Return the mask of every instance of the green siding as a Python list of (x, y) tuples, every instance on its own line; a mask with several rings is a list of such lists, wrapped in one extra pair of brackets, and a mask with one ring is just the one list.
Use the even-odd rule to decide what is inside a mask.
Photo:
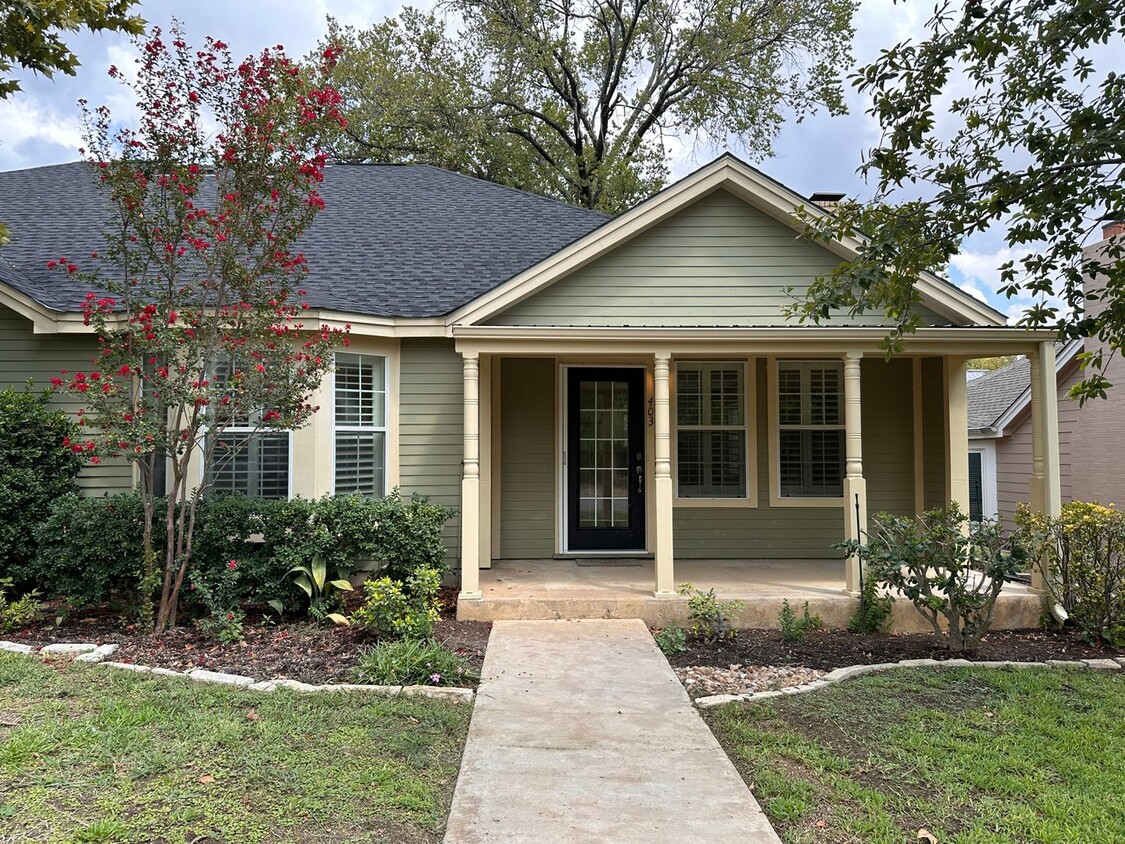
[(756, 366), (756, 410), (759, 507), (755, 508), (736, 507), (726, 508), (675, 507), (673, 514), (674, 556), (689, 559), (791, 559), (838, 558), (840, 553), (831, 547), (841, 539), (843, 528), (842, 509), (818, 507), (769, 507), (768, 386), (766, 360), (758, 359)]
[[(96, 340), (90, 335), (35, 335), (30, 321), (8, 308), (0, 305), (0, 387), (22, 388), (31, 377), (38, 389), (49, 386), (51, 377), (58, 376), (61, 370), (76, 371), (89, 371), (97, 350)], [(123, 460), (107, 460), (101, 464), (84, 466), (78, 481), (84, 495), (96, 495), (128, 491), (133, 484), (129, 463)], [(82, 403), (68, 396), (57, 396), (52, 399), (53, 405), (73, 415), (82, 407)]]
[(912, 385), (913, 381), (913, 364), (909, 358), (897, 358), (888, 362), (882, 359), (866, 359), (862, 362), (861, 375), (863, 449), (863, 470), (867, 483), (869, 515), (882, 511), (906, 516), (914, 514), (914, 453)]
[(923, 488), (924, 508), (929, 509), (949, 504), (946, 491), (945, 422), (946, 417), (944, 367), (942, 358), (929, 358), (922, 361), (923, 432)]
[[(494, 325), (789, 325), (781, 309), (793, 299), (784, 290), (792, 286), (796, 295), (802, 294), (815, 277), (830, 272), (841, 260), (821, 246), (799, 240), (795, 231), (724, 190), (716, 190), (683, 210), (492, 319)], [(848, 324), (879, 325), (885, 322), (878, 314), (847, 318)], [(947, 323), (948, 319), (923, 310), (928, 322)]]
[(500, 398), (500, 557), (505, 558), (534, 558), (551, 557), (555, 551), (556, 479), (554, 471), (556, 399), (553, 359), (511, 358), (501, 362)]
[[(463, 388), (462, 361), (450, 340), (402, 340), (401, 345), (399, 398), (399, 487), (405, 495), (420, 493), (439, 503), (459, 508), (463, 443)], [(459, 558), (459, 520), (456, 516), (446, 524), (444, 537), (451, 559)]]

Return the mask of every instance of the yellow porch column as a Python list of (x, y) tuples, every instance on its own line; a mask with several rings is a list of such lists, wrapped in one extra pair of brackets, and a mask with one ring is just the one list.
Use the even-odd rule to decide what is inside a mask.
[[(861, 366), (862, 352), (847, 352), (844, 361), (845, 460), (845, 474), (843, 482), (844, 508), (844, 534), (847, 539), (865, 541), (867, 526), (867, 494), (862, 462)], [(860, 563), (858, 555), (851, 555), (846, 562), (846, 590), (852, 594), (858, 594), (860, 589)]]
[(480, 472), (480, 410), (479, 391), (480, 387), (479, 356), (478, 352), (464, 352), (463, 357), (463, 389), (464, 417), (463, 472), (461, 502), (461, 589), (458, 600), (482, 600), (479, 584), (481, 493)]
[(673, 487), (671, 473), (670, 412), (670, 353), (656, 353), (654, 361), (654, 400), (655, 500), (654, 504), (656, 545), (655, 552), (655, 597), (670, 597), (675, 596), (673, 554)]
[(968, 515), (970, 508), (969, 498), (967, 381), (966, 362), (964, 358), (946, 358), (945, 365), (947, 397), (947, 464), (946, 468), (947, 490), (950, 502), (956, 502), (964, 514)]
[[(1061, 510), (1061, 492), (1055, 351), (1053, 341), (1039, 343), (1037, 350), (1030, 355), (1031, 371), (1032, 450), (1032, 473), (1030, 483), (1030, 505), (1034, 511), (1057, 517)], [(1042, 573), (1037, 568), (1033, 570), (1033, 588), (1042, 589)]]

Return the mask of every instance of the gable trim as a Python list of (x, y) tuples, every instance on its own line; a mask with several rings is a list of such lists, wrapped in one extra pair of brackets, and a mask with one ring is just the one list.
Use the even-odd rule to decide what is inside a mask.
[[(448, 315), (445, 323), (450, 326), (480, 325), (580, 268), (607, 254), (620, 245), (647, 230), (720, 187), (796, 231), (792, 213), (800, 206), (813, 216), (827, 217), (829, 213), (726, 152), (719, 158), (552, 255)], [(976, 326), (1001, 326), (1007, 321), (1004, 315), (935, 275), (921, 274), (917, 286), (922, 304), (957, 321)], [(845, 261), (857, 256), (861, 242), (853, 237), (822, 245)]]

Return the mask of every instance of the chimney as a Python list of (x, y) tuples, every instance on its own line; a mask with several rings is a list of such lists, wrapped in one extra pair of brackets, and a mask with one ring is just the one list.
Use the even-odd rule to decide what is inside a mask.
[(817, 192), (808, 197), (810, 202), (828, 211), (833, 211), (839, 202), (844, 199), (845, 193)]
[(1103, 223), (1102, 232), (1102, 240), (1107, 240), (1112, 237), (1116, 237), (1125, 236), (1125, 215), (1118, 213), (1112, 213), (1104, 216), (1099, 220)]

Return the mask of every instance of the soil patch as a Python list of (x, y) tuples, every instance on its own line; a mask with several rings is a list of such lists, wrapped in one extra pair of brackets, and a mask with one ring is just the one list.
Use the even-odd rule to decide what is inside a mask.
[[(224, 644), (189, 627), (181, 627), (157, 637), (106, 612), (66, 620), (62, 625), (28, 629), (1, 637), (37, 646), (60, 642), (116, 643), (120, 646), (112, 660), (184, 671), (200, 668), (213, 671), (241, 674), (261, 679), (289, 679), (316, 684), (349, 682), (363, 651), (377, 643), (377, 639), (356, 628), (325, 626), (304, 620), (279, 624), (256, 614), (249, 614), (241, 642)], [(480, 673), (491, 627), (489, 622), (455, 620), (455, 593), (452, 605), (443, 596), (442, 615), (434, 627), (434, 638), (462, 657), (474, 676)]]
[(1125, 655), (1124, 650), (1092, 645), (1071, 631), (1024, 630), (991, 632), (983, 640), (978, 650), (971, 654), (950, 652), (943, 644), (943, 640), (931, 634), (860, 634), (843, 631), (816, 631), (808, 633), (800, 642), (786, 642), (776, 630), (742, 630), (735, 640), (713, 643), (691, 640), (684, 652), (668, 657), (673, 667), (708, 666), (726, 668), (731, 665), (790, 666), (827, 670), (859, 664), (872, 664), (924, 658), (939, 660), (962, 658), (978, 661), (1008, 660), (1025, 662), (1052, 659), (1069, 660), (1103, 658)]

